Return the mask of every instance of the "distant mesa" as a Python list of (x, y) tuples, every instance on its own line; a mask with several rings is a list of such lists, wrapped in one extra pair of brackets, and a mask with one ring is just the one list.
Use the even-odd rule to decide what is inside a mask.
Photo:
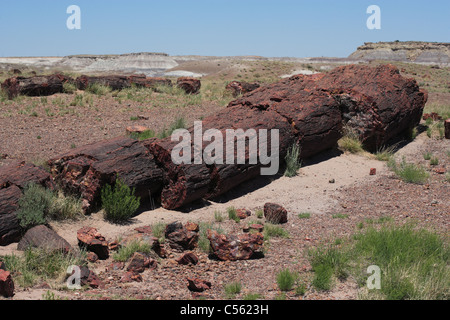
[(395, 41), (393, 42), (382, 42), (374, 43), (368, 42), (357, 48), (357, 50), (349, 56), (349, 59), (356, 60), (362, 60), (366, 61), (373, 60), (383, 60), (394, 61), (411, 62), (425, 64), (450, 64), (450, 43), (429, 42), (411, 41)]

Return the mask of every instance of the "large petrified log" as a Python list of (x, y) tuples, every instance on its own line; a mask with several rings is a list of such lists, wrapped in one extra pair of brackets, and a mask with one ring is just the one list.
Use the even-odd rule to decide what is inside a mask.
[(132, 87), (134, 85), (138, 87), (156, 88), (158, 86), (172, 86), (172, 83), (170, 79), (161, 78), (153, 77), (147, 77), (144, 75), (135, 75), (129, 76), (117, 75), (95, 76), (90, 76), (82, 75), (75, 80), (77, 88), (80, 90), (85, 90), (92, 85), (97, 84), (109, 87), (113, 90), (121, 90)]
[[(370, 67), (362, 65), (352, 65), (337, 68), (325, 74), (305, 75), (298, 75), (271, 85), (253, 91), (239, 99), (230, 103), (230, 107), (239, 105), (252, 107), (264, 105), (266, 108), (279, 109), (281, 104), (285, 110), (289, 111), (298, 107), (292, 99), (292, 95), (296, 92), (303, 95), (307, 92), (321, 91), (334, 98), (338, 105), (343, 122), (358, 133), (366, 148), (370, 150), (375, 150), (385, 144), (391, 139), (410, 130), (418, 124), (422, 115), (424, 106), (427, 100), (427, 93), (419, 88), (415, 80), (402, 77), (396, 67), (391, 65), (381, 65), (377, 67)], [(302, 157), (307, 157), (306, 149), (303, 145)], [(301, 124), (302, 129), (305, 124), (311, 122), (307, 121)]]
[(13, 99), (19, 95), (34, 96), (46, 96), (54, 94), (63, 92), (63, 84), (73, 80), (61, 74), (54, 74), (47, 76), (21, 77), (13, 77), (5, 80), (1, 85), (2, 89), (6, 91), (9, 99)]
[(99, 204), (99, 198), (102, 187), (107, 184), (113, 184), (118, 176), (128, 187), (135, 188), (137, 196), (146, 199), (155, 194), (161, 189), (162, 185), (163, 172), (156, 164), (152, 155), (139, 141), (124, 137), (120, 137), (109, 140), (99, 142), (75, 149), (63, 155), (48, 161), (53, 176), (66, 192), (81, 195), (83, 202), (83, 208), (86, 213), (92, 212)]
[(41, 168), (24, 162), (20, 162), (0, 167), (0, 245), (7, 245), (20, 239), (22, 231), (16, 213), (19, 208), (19, 200), (22, 196), (22, 191), (28, 183), (35, 183), (49, 188), (53, 188), (53, 182), (48, 172)]

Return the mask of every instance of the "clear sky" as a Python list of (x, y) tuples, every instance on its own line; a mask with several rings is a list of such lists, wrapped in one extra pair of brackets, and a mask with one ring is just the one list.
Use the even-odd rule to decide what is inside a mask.
[[(369, 0), (317, 0), (313, 1), (293, 0), (93, 0), (1, 0), (0, 5), (0, 56), (62, 56), (74, 54), (117, 54), (135, 52), (163, 52), (173, 55), (257, 55), (269, 57), (346, 57), (365, 42), (406, 40), (445, 42), (450, 42), (450, 0)], [(81, 10), (81, 30), (69, 30), (65, 24), (69, 16), (66, 12), (69, 5), (78, 5)], [(369, 30), (365, 24), (369, 16), (366, 12), (369, 5), (378, 5), (381, 10), (381, 30)]]

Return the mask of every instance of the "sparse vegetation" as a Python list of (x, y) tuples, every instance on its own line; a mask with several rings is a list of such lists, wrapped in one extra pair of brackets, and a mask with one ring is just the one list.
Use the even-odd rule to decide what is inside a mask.
[(429, 177), (429, 175), (423, 167), (412, 163), (407, 163), (404, 158), (399, 164), (394, 160), (396, 159), (391, 159), (388, 163), (388, 167), (398, 176), (405, 182), (409, 183), (420, 184), (424, 183)]
[(343, 136), (338, 142), (339, 148), (344, 152), (348, 152), (354, 154), (360, 153), (364, 151), (362, 142), (361, 141), (357, 132), (352, 128), (348, 126), (346, 126), (343, 130)]
[(76, 253), (72, 252), (67, 254), (59, 251), (48, 252), (43, 250), (28, 248), (22, 256), (12, 255), (0, 256), (0, 260), (4, 262), (6, 267), (12, 274), (16, 283), (22, 287), (25, 288), (31, 287), (40, 282), (44, 281), (51, 285), (58, 287), (65, 278), (68, 267), (72, 265), (85, 265), (85, 252)]
[(290, 291), (293, 287), (298, 278), (298, 273), (296, 272), (292, 272), (287, 268), (282, 270), (278, 273), (276, 278), (278, 286), (281, 291)]
[(135, 191), (126, 185), (117, 177), (114, 187), (108, 184), (102, 188), (101, 193), (102, 206), (105, 212), (105, 219), (117, 223), (125, 222), (129, 220), (140, 206), (140, 199), (134, 195)]
[[(309, 256), (314, 273), (313, 286), (320, 290), (331, 290), (333, 283), (333, 277), (340, 279), (345, 279), (350, 275), (356, 278), (361, 288), (363, 288), (365, 298), (388, 299), (392, 300), (403, 299), (449, 299), (448, 286), (444, 285), (449, 280), (448, 260), (450, 256), (448, 245), (437, 235), (424, 229), (417, 229), (409, 225), (400, 226), (388, 225), (378, 230), (372, 227), (368, 228), (364, 233), (358, 233), (353, 242), (348, 242), (345, 247), (339, 249), (333, 246), (318, 248), (309, 251)], [(367, 277), (366, 268), (370, 265), (376, 265), (381, 267), (383, 283), (381, 290), (367, 291), (365, 287)]]
[(266, 223), (264, 226), (263, 235), (264, 233), (264, 240), (268, 240), (273, 237), (278, 238), (289, 238), (289, 233), (285, 229), (278, 225), (275, 225), (270, 223)]
[(236, 209), (233, 207), (228, 207), (227, 210), (228, 217), (230, 220), (234, 220), (237, 224), (238, 223), (240, 222), (240, 218), (238, 217)]
[(303, 213), (298, 214), (298, 218), (301, 219), (309, 219), (311, 216), (311, 214), (307, 212)]
[(135, 240), (124, 246), (121, 246), (117, 252), (112, 256), (115, 261), (124, 262), (128, 261), (135, 252), (148, 253), (150, 253), (151, 249), (149, 243), (143, 241)]
[(231, 299), (235, 298), (235, 296), (241, 292), (242, 288), (242, 284), (239, 282), (235, 281), (227, 284), (224, 287), (224, 289), (227, 299)]
[(286, 164), (286, 169), (284, 175), (287, 177), (293, 177), (297, 175), (299, 170), (301, 166), (301, 163), (299, 158), (300, 154), (300, 146), (297, 144), (293, 144), (289, 149), (285, 158)]
[(102, 85), (98, 83), (89, 84), (85, 91), (96, 95), (101, 96), (105, 95), (111, 92), (113, 90), (108, 86)]

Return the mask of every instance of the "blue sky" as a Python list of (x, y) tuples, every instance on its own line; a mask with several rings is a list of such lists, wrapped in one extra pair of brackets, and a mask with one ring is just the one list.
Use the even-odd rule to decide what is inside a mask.
[[(317, 56), (346, 57), (365, 42), (402, 40), (450, 42), (450, 0), (415, 1), (397, 0), (392, 1), (378, 0), (317, 0), (313, 1), (287, 0), (137, 0), (17, 0), (0, 2), (0, 56), (62, 56), (74, 54), (117, 54), (135, 52), (165, 52), (171, 55), (257, 55), (269, 57), (313, 57)], [(381, 10), (381, 30), (369, 30), (365, 24), (370, 15), (366, 13), (368, 5), (378, 5)], [(81, 30), (69, 30), (65, 24), (70, 15), (65, 12), (70, 5), (78, 5), (81, 10)]]

